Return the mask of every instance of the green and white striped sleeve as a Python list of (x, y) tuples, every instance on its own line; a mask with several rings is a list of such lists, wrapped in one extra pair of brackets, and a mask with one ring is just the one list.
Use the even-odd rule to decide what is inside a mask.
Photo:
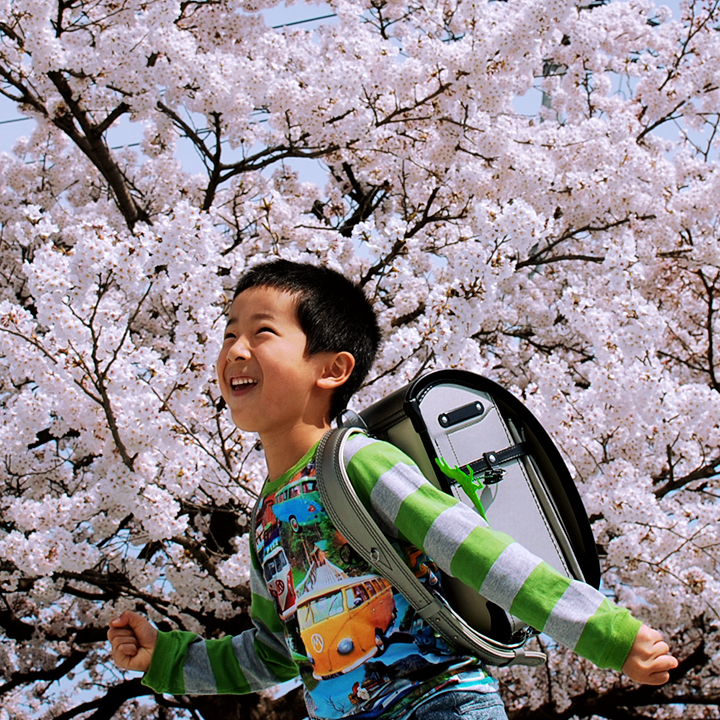
[(394, 446), (356, 434), (347, 442), (345, 458), (349, 476), (361, 499), (387, 534), (409, 541), (429, 555), (442, 570), (458, 578), (510, 613), (601, 667), (620, 670), (628, 654), (641, 623), (589, 585), (567, 578), (505, 534), (491, 530), (478, 513), (430, 484), (410, 459)]
[(258, 561), (252, 552), (251, 581), (251, 616), (254, 627), (236, 636), (205, 640), (195, 633), (178, 631), (160, 632), (149, 670), (142, 679), (142, 683), (157, 692), (175, 695), (240, 694), (255, 692), (296, 677), (299, 671), (284, 638), (283, 626), (260, 573)]

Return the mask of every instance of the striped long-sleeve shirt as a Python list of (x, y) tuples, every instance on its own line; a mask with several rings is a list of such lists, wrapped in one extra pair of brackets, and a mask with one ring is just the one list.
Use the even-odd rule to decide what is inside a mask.
[[(145, 683), (157, 691), (178, 694), (239, 693), (256, 691), (299, 675), (304, 683), (310, 716), (332, 719), (355, 714), (400, 718), (411, 705), (443, 689), (458, 688), (495, 692), (496, 686), (477, 659), (458, 654), (442, 642), (396, 591), (353, 552), (326, 515), (315, 485), (314, 447), (295, 467), (265, 487), (255, 512), (251, 576), (253, 629), (235, 637), (206, 641), (191, 633), (161, 633)], [(509, 537), (490, 529), (476, 512), (430, 485), (410, 459), (395, 447), (357, 434), (346, 443), (345, 465), (358, 494), (386, 533), (396, 539), (416, 573), (431, 585), (439, 582), (438, 568), (458, 578), (517, 617), (602, 667), (621, 668), (641, 624), (590, 586), (565, 578)]]

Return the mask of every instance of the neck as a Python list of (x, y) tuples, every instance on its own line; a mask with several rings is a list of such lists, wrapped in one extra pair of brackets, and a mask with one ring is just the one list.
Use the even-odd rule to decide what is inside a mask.
[(269, 481), (274, 481), (295, 465), (323, 436), (330, 428), (329, 423), (315, 425), (300, 425), (289, 432), (285, 432), (280, 435), (266, 434), (261, 434), (260, 438), (265, 456), (268, 472)]

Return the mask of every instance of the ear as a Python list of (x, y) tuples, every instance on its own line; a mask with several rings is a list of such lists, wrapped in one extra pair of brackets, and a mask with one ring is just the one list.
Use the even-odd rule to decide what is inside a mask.
[(319, 388), (333, 390), (346, 382), (353, 370), (355, 365), (355, 360), (353, 355), (348, 352), (344, 351), (342, 352), (329, 354), (328, 360), (324, 366), (321, 376), (317, 379), (316, 384)]

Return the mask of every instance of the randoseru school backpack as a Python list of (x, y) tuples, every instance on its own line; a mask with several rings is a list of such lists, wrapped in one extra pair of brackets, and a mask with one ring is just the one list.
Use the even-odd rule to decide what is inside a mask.
[(494, 665), (538, 665), (546, 659), (544, 653), (524, 651), (526, 641), (537, 633), (456, 579), (445, 575), (442, 584), (446, 599), (423, 585), (367, 512), (351, 485), (342, 458), (348, 435), (359, 430), (394, 444), (412, 458), (430, 482), (482, 513), (492, 529), (505, 532), (568, 577), (579, 579), (597, 588), (600, 581), (599, 560), (590, 524), (579, 494), (560, 453), (544, 428), (520, 400), (488, 378), (462, 370), (438, 370), (424, 375), (359, 413), (343, 420), (341, 427), (326, 434), (318, 451), (317, 476), (320, 495), (329, 516), (355, 550), (402, 593), (419, 614), (449, 643)]

